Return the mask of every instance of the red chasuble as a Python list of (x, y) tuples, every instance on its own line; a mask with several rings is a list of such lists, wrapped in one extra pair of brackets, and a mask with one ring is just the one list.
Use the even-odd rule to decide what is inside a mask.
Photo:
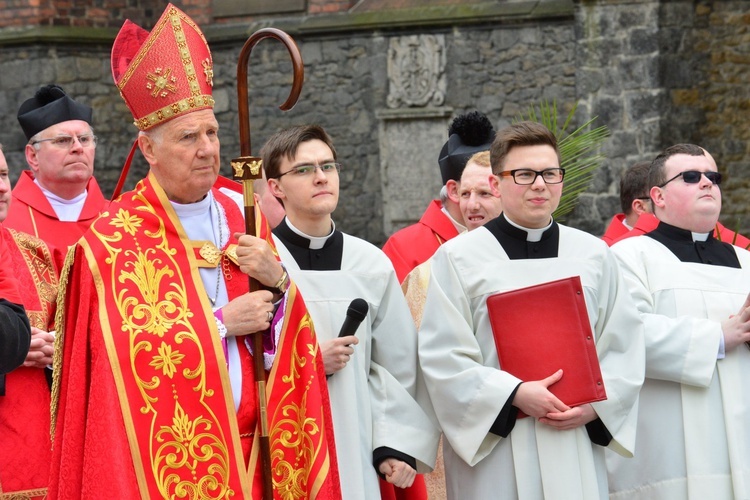
[[(244, 390), (252, 381), (252, 368), (243, 364), (243, 391), (239, 412), (235, 411), (223, 349), (210, 306), (200, 279), (196, 244), (188, 239), (163, 191), (150, 176), (115, 203), (92, 226), (77, 246), (72, 266), (62, 273), (67, 289), (63, 318), (57, 315), (65, 335), (57, 343), (56, 362), (61, 355), (62, 367), (56, 373), (59, 405), (53, 395), (53, 413), (57, 411), (49, 498), (258, 498), (257, 440), (250, 444), (248, 458), (243, 454), (242, 438), (257, 434), (253, 408), (254, 390)], [(284, 328), (279, 339), (276, 358), (269, 375), (267, 393), (276, 498), (336, 498), (335, 456), (324, 374), (318, 346), (304, 306), (293, 287), (287, 292)], [(225, 253), (220, 261), (230, 298), (247, 291), (247, 278)], [(214, 189), (214, 195), (226, 211), (231, 233), (244, 232), (238, 207)]]
[(391, 235), (382, 248), (383, 252), (387, 255), (393, 264), (399, 283), (403, 281), (411, 270), (431, 257), (444, 242), (458, 235), (458, 231), (450, 219), (441, 209), (441, 204), (439, 200), (433, 200), (430, 204), (418, 223), (406, 227)]
[[(0, 398), (0, 455), (0, 498), (44, 498), (47, 493), (50, 453), (49, 416), (50, 392), (43, 368), (20, 367), (6, 375), (6, 394)], [(7, 245), (7, 254), (3, 252), (6, 264), (19, 281), (21, 298), (32, 326), (47, 331), (52, 330), (58, 279), (51, 251), (40, 239), (0, 227)]]
[(6, 219), (4, 223), (5, 227), (13, 229), (33, 235), (43, 240), (50, 246), (58, 247), (63, 258), (68, 247), (74, 245), (81, 236), (105, 207), (107, 203), (94, 177), (87, 183), (87, 197), (78, 220), (73, 222), (64, 222), (59, 220), (54, 210), (40, 188), (34, 182), (33, 174), (27, 170), (22, 172), (12, 192), (13, 199)]

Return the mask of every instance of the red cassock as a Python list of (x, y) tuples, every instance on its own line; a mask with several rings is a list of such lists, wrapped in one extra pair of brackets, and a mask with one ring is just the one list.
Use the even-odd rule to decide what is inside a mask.
[(27, 170), (22, 172), (12, 192), (12, 202), (6, 219), (4, 223), (5, 227), (13, 229), (33, 235), (45, 241), (48, 245), (59, 248), (63, 257), (68, 247), (74, 244), (104, 209), (108, 203), (93, 176), (87, 184), (87, 197), (78, 220), (69, 222), (60, 221), (46, 197), (34, 180), (32, 172)]
[(433, 200), (422, 216), (419, 222), (401, 229), (389, 237), (382, 249), (392, 262), (399, 282), (403, 281), (410, 271), (420, 264), (429, 259), (444, 242), (458, 235), (458, 231), (450, 219), (441, 209), (441, 204), (439, 200)]
[[(50, 391), (43, 368), (22, 367), (6, 375), (6, 394), (0, 397), (0, 456), (0, 498), (8, 494), (12, 498), (44, 498), (47, 493), (50, 453)], [(32, 326), (47, 331), (53, 330), (53, 325), (58, 279), (52, 252), (44, 242), (30, 235), (0, 227), (7, 245), (7, 253), (3, 251), (4, 263), (19, 281), (21, 298)]]
[(625, 213), (619, 213), (613, 217), (604, 234), (601, 238), (609, 246), (622, 237), (627, 234), (630, 230), (623, 222), (625, 218)]
[[(150, 175), (108, 208), (77, 245), (70, 272), (61, 279), (67, 281), (62, 332), (56, 343), (56, 360), (62, 356), (53, 391), (54, 436), (49, 498), (74, 499), (129, 498), (259, 498), (260, 487), (255, 392), (250, 353), (239, 340), (242, 369), (242, 394), (238, 411), (234, 407), (226, 361), (212, 310), (199, 278), (202, 242), (188, 241), (163, 190)], [(341, 499), (326, 382), (319, 350), (305, 306), (293, 284), (287, 292), (283, 327), (266, 387), (275, 499), (290, 498)], [(248, 279), (231, 259), (233, 236), (220, 259), (230, 300), (248, 290)], [(245, 232), (240, 211), (231, 199), (214, 190), (214, 195), (226, 212), (231, 234)]]

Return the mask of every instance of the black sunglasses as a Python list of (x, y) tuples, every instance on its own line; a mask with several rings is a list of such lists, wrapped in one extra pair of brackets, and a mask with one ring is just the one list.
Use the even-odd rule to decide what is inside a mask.
[(687, 170), (679, 173), (659, 186), (658, 187), (663, 187), (670, 182), (680, 177), (682, 177), (685, 183), (690, 184), (694, 184), (699, 182), (702, 176), (704, 176), (715, 185), (720, 185), (723, 176), (718, 172), (712, 171), (703, 172), (694, 170)]

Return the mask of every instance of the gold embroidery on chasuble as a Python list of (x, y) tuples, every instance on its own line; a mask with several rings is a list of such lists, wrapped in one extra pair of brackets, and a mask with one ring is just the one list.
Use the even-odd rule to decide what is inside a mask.
[(321, 481), (329, 467), (328, 459), (325, 454), (324, 416), (321, 410), (324, 404), (318, 392), (309, 390), (318, 376), (315, 365), (319, 344), (310, 341), (315, 337), (312, 322), (308, 312), (297, 299), (297, 289), (293, 284), (288, 293), (288, 305), (294, 304), (285, 311), (284, 324), (290, 326), (286, 333), (293, 339), (280, 345), (269, 381), (268, 391), (270, 395), (269, 412), (269, 438), (272, 444), (271, 455), (272, 478), (275, 491), (284, 499), (304, 498), (307, 492), (316, 490), (311, 484)]
[(15, 243), (25, 263), (34, 285), (40, 302), (39, 309), (35, 309), (29, 304), (25, 306), (31, 325), (45, 331), (49, 326), (57, 295), (58, 278), (54, 268), (53, 259), (48, 246), (41, 240), (28, 234), (9, 229)]
[(34, 489), (28, 490), (9, 493), (4, 493), (0, 492), (0, 500), (30, 500), (33, 498), (42, 497), (46, 498), (48, 492), (47, 488), (40, 488), (38, 489)]
[(87, 240), (87, 255), (96, 279), (101, 281), (100, 304), (105, 341), (116, 382), (141, 491), (160, 498), (230, 498), (242, 493), (244, 464), (239, 446), (238, 432), (223, 355), (214, 321), (208, 321), (205, 301), (196, 285), (199, 280), (195, 260), (189, 257), (171, 217), (176, 218), (163, 204), (168, 202), (142, 181), (130, 195), (131, 210), (119, 208), (108, 223), (95, 224)]

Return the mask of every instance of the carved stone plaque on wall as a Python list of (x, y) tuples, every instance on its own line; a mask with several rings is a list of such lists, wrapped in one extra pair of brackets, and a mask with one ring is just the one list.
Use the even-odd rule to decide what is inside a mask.
[(445, 70), (446, 59), (445, 50), (445, 40), (443, 35), (411, 35), (391, 38), (388, 51), (387, 68), (389, 84), (389, 93), (387, 99), (387, 105), (390, 109), (405, 107), (443, 106), (446, 91)]
[(437, 160), (440, 149), (447, 139), (447, 128), (452, 109), (444, 106), (446, 90), (445, 66), (446, 62), (444, 35), (411, 35), (390, 38), (387, 61), (388, 92), (386, 103), (387, 109), (380, 110), (377, 114), (380, 121), (379, 132), (381, 175), (383, 196), (384, 234), (388, 236), (399, 229), (418, 220), (431, 200), (437, 198), (441, 187), (441, 179)]

